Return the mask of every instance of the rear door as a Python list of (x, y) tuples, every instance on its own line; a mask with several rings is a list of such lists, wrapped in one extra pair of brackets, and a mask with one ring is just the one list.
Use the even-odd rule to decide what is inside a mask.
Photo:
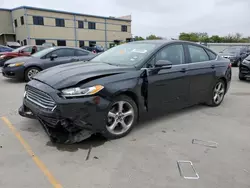
[(76, 49), (75, 52), (75, 59), (78, 61), (87, 61), (93, 58), (94, 54), (93, 56), (93, 53), (85, 50)]
[(191, 104), (195, 104), (201, 102), (205, 102), (209, 96), (211, 92), (216, 76), (216, 62), (211, 59), (217, 57), (211, 52), (207, 51), (202, 47), (198, 45), (192, 44), (185, 44), (185, 47), (188, 54), (188, 69), (187, 73), (190, 79), (190, 102)]
[[(47, 68), (59, 65), (68, 63), (72, 62), (72, 60), (74, 57), (74, 49), (68, 48), (60, 48), (62, 49), (57, 49), (53, 51), (46, 55), (45, 59), (47, 60), (44, 63), (44, 67)], [(54, 55), (52, 54), (57, 55), (57, 58), (51, 58), (51, 55)]]

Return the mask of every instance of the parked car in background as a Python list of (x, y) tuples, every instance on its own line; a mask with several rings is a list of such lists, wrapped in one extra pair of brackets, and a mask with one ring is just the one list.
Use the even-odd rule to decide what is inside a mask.
[(34, 75), (43, 70), (51, 67), (63, 64), (79, 61), (87, 61), (91, 59), (97, 55), (79, 48), (63, 47), (50, 47), (34, 54), (30, 56), (23, 57), (19, 57), (6, 61), (2, 70), (3, 77), (4, 76), (10, 78), (14, 78), (27, 81), (30, 81)]
[(104, 52), (104, 48), (101, 46), (97, 45), (92, 47), (86, 46), (82, 46), (81, 48), (92, 52), (95, 53), (100, 53)]
[(163, 112), (175, 110), (201, 103), (205, 103), (211, 106), (219, 106), (223, 100), (230, 86), (231, 78), (231, 65), (230, 61), (219, 56), (214, 52), (202, 45), (189, 42), (173, 40), (172, 41), (158, 40), (153, 40), (149, 41), (137, 41), (119, 45), (108, 50), (97, 56), (87, 63), (74, 63), (51, 68), (36, 75), (33, 80), (26, 84), (23, 104), (18, 111), (21, 116), (32, 118), (37, 118), (46, 130), (52, 141), (67, 143), (79, 142), (87, 138), (92, 134), (97, 133), (103, 134), (106, 138), (120, 138), (128, 134), (138, 121), (139, 117), (144, 113)]
[(231, 61), (233, 66), (239, 66), (240, 64), (250, 53), (249, 49), (246, 47), (230, 47), (228, 48), (227, 48), (220, 52), (220, 55), (225, 58), (227, 58)]
[(240, 63), (239, 68), (239, 75), (238, 75), (240, 80), (247, 80), (245, 79), (250, 78), (250, 55), (248, 56)]
[(16, 42), (7, 42), (6, 45), (7, 46), (11, 48), (16, 49), (20, 47), (21, 47), (20, 43)]
[(14, 49), (6, 46), (0, 45), (0, 55), (6, 52), (10, 52), (14, 50)]
[(6, 52), (1, 54), (0, 57), (0, 66), (3, 66), (6, 61), (16, 57), (25, 56), (30, 56), (32, 51), (33, 47), (36, 47), (37, 48), (37, 52), (42, 50), (46, 48), (47, 47), (42, 46), (32, 45), (26, 45), (28, 46), (23, 46), (14, 50), (10, 52)]

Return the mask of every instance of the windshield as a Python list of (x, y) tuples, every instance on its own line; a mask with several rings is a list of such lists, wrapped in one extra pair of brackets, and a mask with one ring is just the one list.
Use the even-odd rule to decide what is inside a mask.
[(249, 60), (250, 60), (250, 55), (249, 55), (244, 59)]
[(144, 43), (125, 43), (127, 44), (122, 44), (112, 48), (104, 52), (91, 60), (91, 61), (95, 61), (107, 63), (116, 65), (129, 66), (133, 66), (142, 62), (150, 53), (155, 50), (157, 46), (156, 44)]
[(49, 47), (51, 48), (47, 48), (38, 52), (37, 52), (30, 56), (40, 58), (44, 56), (56, 48), (52, 47)]
[(227, 48), (223, 50), (223, 53), (236, 53), (240, 51), (240, 49), (238, 48)]
[(19, 52), (19, 51), (24, 49), (24, 48), (28, 46), (24, 46), (17, 48), (11, 52)]

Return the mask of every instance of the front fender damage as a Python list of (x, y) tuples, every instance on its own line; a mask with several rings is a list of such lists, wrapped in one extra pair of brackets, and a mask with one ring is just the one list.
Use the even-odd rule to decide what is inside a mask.
[(69, 121), (65, 120), (58, 120), (58, 123), (57, 121), (56, 126), (53, 126), (42, 119), (38, 117), (39, 118), (37, 118), (50, 138), (51, 142), (56, 143), (67, 144), (71, 144), (80, 142), (90, 137), (93, 133), (93, 132), (86, 124), (85, 126), (83, 121), (81, 124), (73, 123)]

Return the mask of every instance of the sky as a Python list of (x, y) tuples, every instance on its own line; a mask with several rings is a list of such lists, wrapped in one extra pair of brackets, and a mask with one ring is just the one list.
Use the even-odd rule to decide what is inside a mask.
[(0, 8), (13, 8), (25, 5), (30, 6), (74, 12), (105, 16), (113, 16), (117, 17), (127, 15), (132, 15), (132, 32), (133, 36), (142, 36), (144, 37), (153, 34), (166, 38), (178, 38), (179, 32), (206, 32), (210, 35), (224, 35), (233, 34), (237, 32), (242, 34), (244, 36), (250, 36), (250, 0), (97, 0), (93, 1), (87, 0), (75, 0), (71, 1), (67, 0), (0, 0)]

